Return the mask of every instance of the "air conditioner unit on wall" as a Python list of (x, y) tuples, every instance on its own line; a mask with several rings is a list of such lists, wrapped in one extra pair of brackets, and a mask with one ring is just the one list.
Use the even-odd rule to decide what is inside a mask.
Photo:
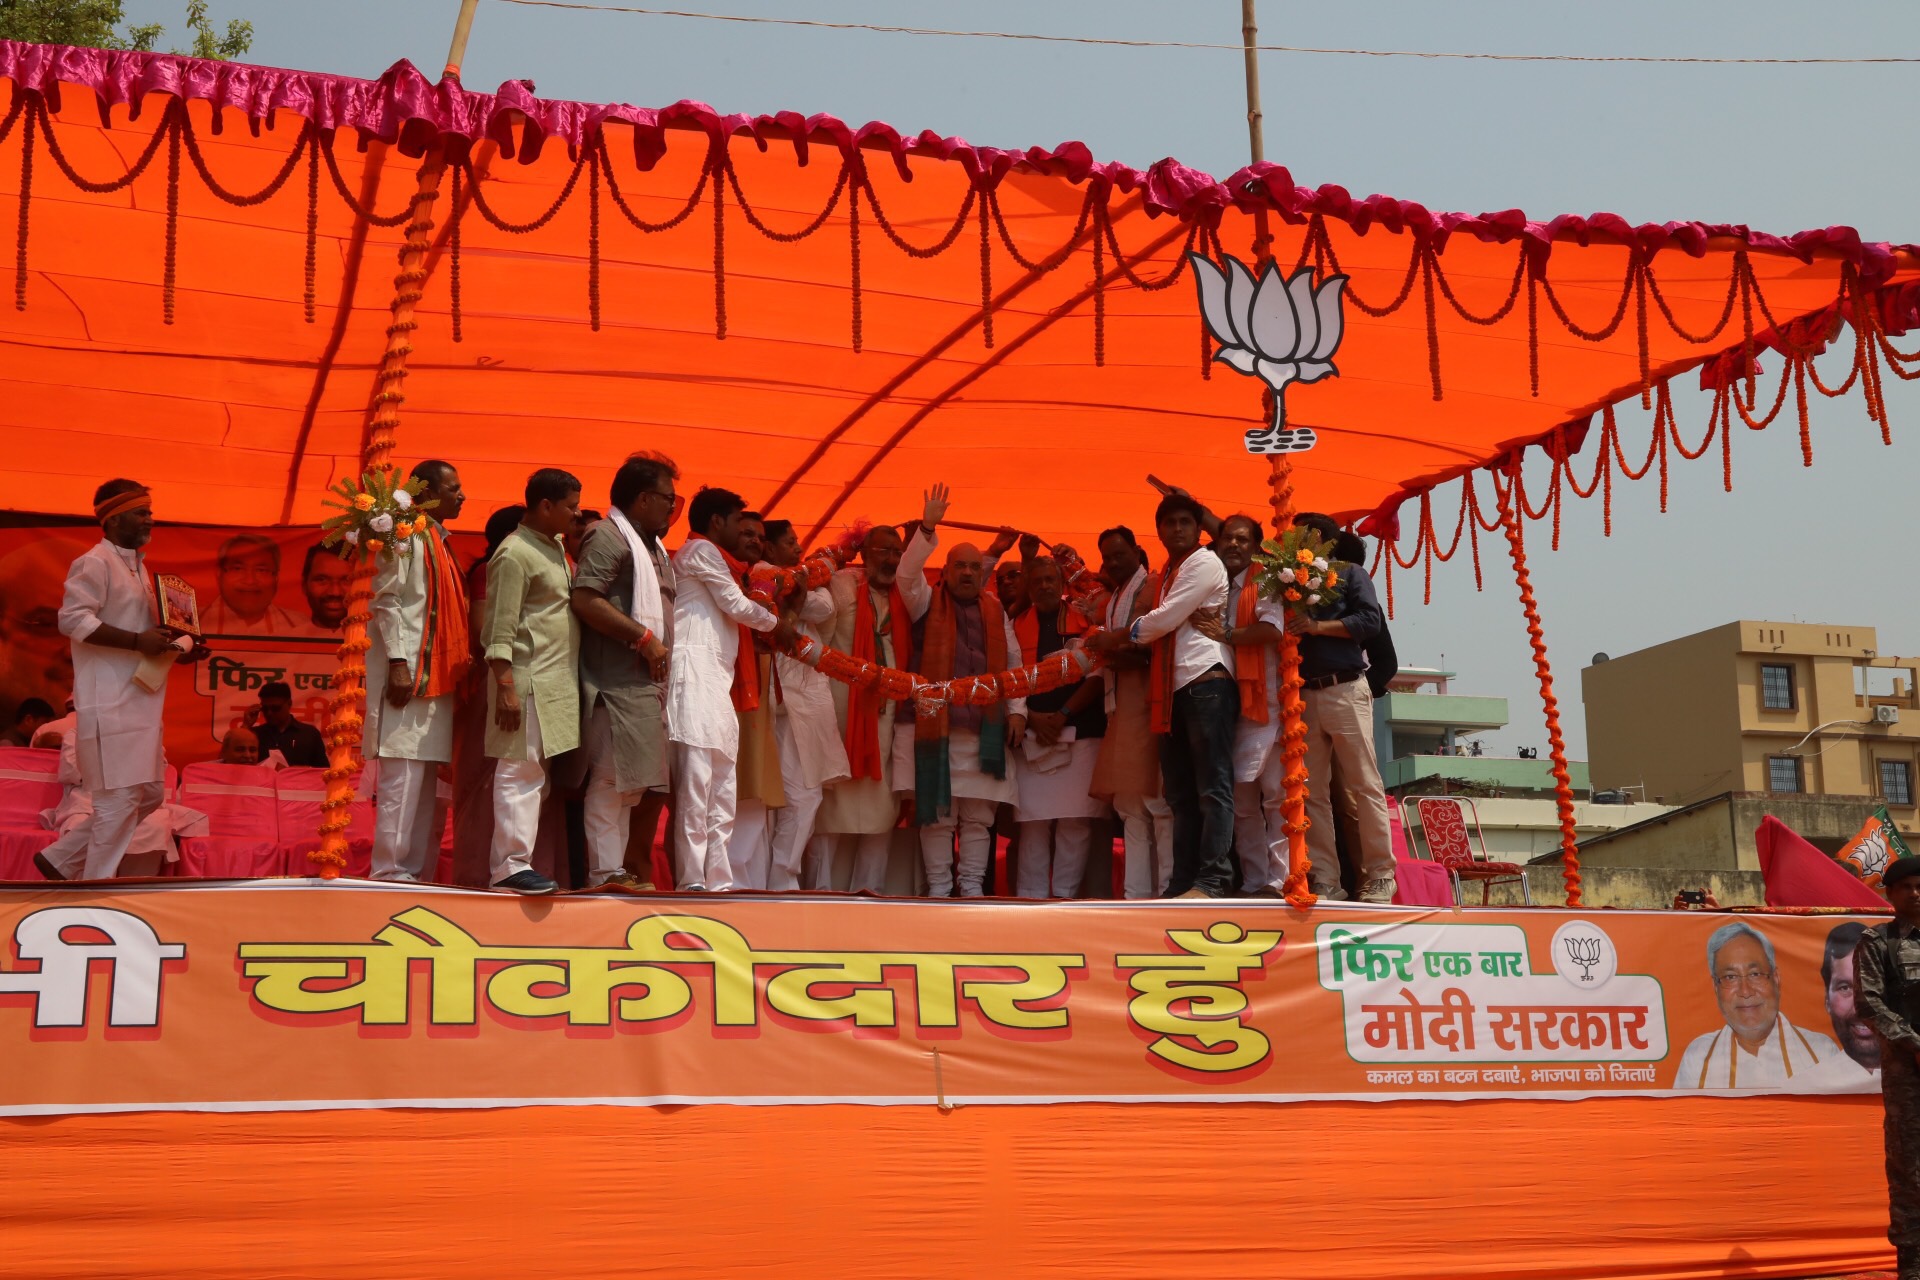
[(1873, 709), (1873, 720), (1875, 724), (1889, 725), (1899, 723), (1899, 707), (1891, 705), (1875, 705)]

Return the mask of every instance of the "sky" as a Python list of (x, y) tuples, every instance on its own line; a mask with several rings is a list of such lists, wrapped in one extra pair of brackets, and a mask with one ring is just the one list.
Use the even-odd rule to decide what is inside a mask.
[[(1270, 52), (1260, 55), (1267, 159), (1288, 166), (1298, 182), (1389, 194), (1446, 210), (1524, 209), (1532, 217), (1610, 211), (1635, 221), (1735, 222), (1778, 233), (1843, 223), (1870, 239), (1920, 243), (1920, 175), (1898, 156), (1913, 122), (1914, 65), (1728, 66), (1458, 61)], [(1098, 156), (1143, 168), (1166, 155), (1222, 177), (1248, 160), (1241, 56), (1237, 50), (1144, 49), (782, 27), (481, 1), (462, 77), (470, 88), (531, 79), (541, 96), (659, 106), (690, 97), (727, 111), (825, 113), (1012, 148), (1081, 140)], [(1599, 503), (1569, 503), (1558, 553), (1536, 532), (1529, 554), (1572, 757), (1585, 758), (1579, 672), (1597, 651), (1617, 655), (1742, 618), (1877, 626), (1880, 654), (1920, 654), (1920, 594), (1911, 590), (1909, 505), (1920, 455), (1920, 385), (1888, 387), (1894, 445), (1883, 446), (1858, 397), (1814, 405), (1815, 466), (1803, 469), (1792, 418), (1736, 442), (1734, 492), (1723, 493), (1717, 456), (1674, 464), (1666, 515), (1653, 480), (1614, 486), (1614, 536), (1603, 538)], [(1920, 57), (1920, 5), (1910, 0), (1614, 0), (1606, 6), (1550, 0), (1351, 0), (1317, 5), (1261, 0), (1258, 19), (1264, 44), (1492, 53), (1725, 57)], [(1455, 691), (1508, 697), (1514, 723), (1484, 739), (1492, 755), (1547, 742), (1514, 578), (1492, 544), (1483, 544), (1486, 590), (1478, 595), (1465, 557), (1436, 568), (1433, 603), (1421, 605), (1417, 572), (1401, 580), (1393, 633), (1403, 665), (1455, 670)], [(709, 13), (1145, 40), (1237, 43), (1239, 0), (670, 0)], [(211, 0), (215, 24), (243, 17), (256, 29), (251, 62), (370, 77), (405, 57), (431, 74), (443, 66), (459, 0)], [(127, 0), (129, 22), (166, 22), (178, 41), (185, 0)], [(1705, 423), (1705, 402), (1684, 398), (1681, 419), (1695, 439)]]

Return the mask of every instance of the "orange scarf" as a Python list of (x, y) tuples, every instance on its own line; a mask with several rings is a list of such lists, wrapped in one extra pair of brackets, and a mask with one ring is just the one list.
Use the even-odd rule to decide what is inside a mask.
[[(876, 686), (853, 684), (849, 689), (845, 740), (852, 777), (878, 780), (883, 777), (878, 727), (883, 700)], [(863, 577), (858, 586), (852, 656), (861, 661), (881, 666), (878, 650), (878, 631), (872, 603), (872, 587)], [(893, 666), (905, 670), (911, 663), (911, 619), (896, 582), (888, 587), (888, 622), (892, 642)]]
[[(915, 775), (916, 821), (923, 826), (935, 823), (942, 812), (951, 807), (950, 719), (947, 705), (942, 702), (933, 713), (917, 709), (915, 725)], [(952, 679), (957, 643), (957, 626), (953, 600), (944, 587), (935, 591), (926, 619), (916, 671), (931, 682)], [(983, 632), (985, 675), (1006, 671), (1008, 660), (1005, 616), (1000, 600), (983, 592), (979, 599)], [(981, 771), (999, 779), (1006, 777), (1005, 702), (997, 702), (985, 708), (979, 736)]]
[[(1030, 608), (1014, 618), (1015, 631), (1020, 647), (1022, 663), (1030, 664), (1038, 660), (1039, 631), (1037, 608)], [(1080, 613), (1063, 602), (1059, 610), (1056, 626), (1059, 636), (1063, 639), (1084, 634), (1090, 629), (1087, 621)]]
[[(730, 692), (736, 712), (754, 711), (760, 706), (759, 673), (754, 641), (755, 630), (742, 622), (738, 625), (739, 634), (735, 666)], [(731, 575), (744, 591), (748, 589), (749, 567), (702, 534), (692, 534), (689, 540), (708, 541), (722, 557)]]
[[(1161, 734), (1171, 732), (1171, 714), (1174, 689), (1174, 644), (1178, 627), (1151, 643), (1149, 694), (1150, 731)], [(1172, 587), (1178, 572), (1192, 552), (1177, 559), (1170, 560), (1155, 587), (1152, 608), (1158, 608)]]
[[(1242, 717), (1258, 724), (1266, 724), (1268, 698), (1266, 676), (1265, 644), (1256, 642), (1235, 645), (1236, 678), (1240, 688)], [(1246, 571), (1246, 582), (1237, 594), (1234, 623), (1236, 628), (1245, 628), (1256, 624), (1259, 598), (1253, 572), (1250, 566)]]
[(465, 584), (443, 530), (435, 521), (420, 542), (421, 552), (427, 556), (427, 597), (421, 647), (412, 665), (415, 695), (429, 699), (454, 693), (464, 679), (472, 662), (469, 633), (469, 605)]

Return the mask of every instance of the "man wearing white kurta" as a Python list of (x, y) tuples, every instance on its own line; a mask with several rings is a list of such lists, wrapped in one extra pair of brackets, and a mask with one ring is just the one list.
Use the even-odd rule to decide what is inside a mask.
[[(917, 711), (914, 719), (894, 725), (893, 777), (902, 794), (914, 796), (929, 897), (980, 897), (991, 851), (997, 804), (1018, 804), (1018, 752), (1024, 739), (1026, 700), (1018, 697), (999, 707), (948, 706), (932, 714), (932, 728)], [(949, 551), (940, 587), (922, 623), (911, 669), (931, 680), (947, 680), (1017, 668), (1023, 664), (1018, 636), (997, 599), (982, 594), (985, 581), (984, 557), (977, 546), (960, 542)]]
[[(1157, 746), (1149, 724), (1147, 650), (1141, 646), (1114, 647), (1102, 679), (1107, 723), (1091, 788), (1092, 795), (1110, 800), (1123, 825), (1125, 897), (1132, 899), (1159, 897), (1165, 891), (1171, 872), (1173, 833), (1172, 814), (1163, 797)], [(1144, 555), (1129, 527), (1116, 525), (1100, 534), (1101, 578), (1112, 591), (1105, 613), (1105, 631), (1124, 635), (1157, 593)]]
[[(1109, 813), (1107, 804), (1091, 795), (1094, 774), (1106, 728), (1102, 681), (1096, 677), (1028, 698), (1029, 730), (1022, 757), (1019, 783), (1017, 893), (1022, 898), (1079, 897), (1092, 840), (1093, 822)], [(1084, 619), (1065, 604), (1060, 569), (1051, 557), (1026, 560), (1024, 578), (1031, 607), (1014, 623), (1024, 660), (1039, 662), (1061, 649), (1078, 647), (1087, 629)]]
[(380, 562), (372, 583), (364, 740), (375, 763), (376, 804), (372, 878), (413, 883), (428, 879), (438, 862), (439, 846), (435, 824), (438, 765), (451, 762), (456, 690), (468, 667), (468, 604), (461, 575), (442, 522), (458, 518), (465, 499), (456, 469), (442, 460), (417, 463), (410, 476), (425, 484), (419, 500), (436, 502), (411, 553)]
[[(1225, 518), (1219, 526), (1217, 552), (1231, 579), (1226, 642), (1236, 650), (1236, 675), (1242, 685), (1242, 711), (1237, 725), (1234, 753), (1235, 781), (1235, 846), (1241, 870), (1241, 893), (1248, 895), (1277, 895), (1283, 892), (1288, 869), (1282, 821), (1284, 795), (1283, 758), (1278, 742), (1281, 719), (1277, 647), (1286, 623), (1283, 603), (1259, 597), (1250, 582), (1253, 554), (1262, 541), (1262, 529), (1250, 516), (1236, 515)], [(1247, 713), (1247, 689), (1251, 683), (1265, 716), (1257, 719)]]
[[(827, 786), (850, 778), (848, 760), (837, 722), (830, 679), (811, 666), (779, 653), (775, 657), (777, 701), (773, 712), (787, 805), (771, 811), (771, 861), (767, 887), (774, 890), (799, 889), (805, 854)], [(831, 590), (823, 585), (808, 592), (797, 619), (797, 632), (822, 645), (837, 612)], [(790, 568), (801, 563), (800, 542), (790, 521), (774, 520), (766, 524), (767, 560), (772, 566)]]
[[(179, 632), (160, 626), (154, 588), (140, 548), (150, 540), (153, 526), (152, 499), (145, 487), (128, 480), (112, 480), (95, 491), (95, 513), (103, 528), (103, 540), (71, 564), (57, 626), (71, 642), (75, 679), (76, 755), (82, 783), (92, 798), (93, 812), (82, 874), (88, 880), (116, 876), (138, 825), (164, 802), (164, 709), (167, 662), (188, 650)], [(69, 878), (58, 867), (50, 878)]]
[(775, 631), (780, 621), (773, 612), (747, 598), (737, 578), (733, 556), (742, 539), (744, 499), (724, 489), (702, 489), (688, 506), (692, 535), (672, 559), (676, 588), (667, 718), (674, 763), (676, 881), (682, 891), (718, 891), (734, 887), (728, 854), (737, 798), (735, 767), (739, 742), (739, 720), (735, 695), (743, 627), (762, 632)]
[(1696, 1037), (1682, 1054), (1672, 1086), (1678, 1089), (1792, 1089), (1803, 1086), (1806, 1075), (1818, 1064), (1842, 1055), (1838, 1045), (1823, 1033), (1794, 1026), (1781, 1012), (1781, 981), (1772, 942), (1743, 920), (1720, 926), (1707, 940), (1707, 958), (1718, 1005), (1727, 1025)]
[[(828, 787), (814, 825), (817, 833), (809, 853), (808, 889), (833, 889), (836, 846), (851, 846), (849, 892), (883, 892), (887, 882), (890, 849), (901, 806), (895, 785), (893, 750), (897, 703), (833, 680), (831, 693), (847, 754), (850, 778)], [(832, 648), (883, 667), (903, 669), (911, 660), (910, 626), (926, 614), (933, 594), (924, 569), (937, 544), (937, 525), (948, 504), (943, 484), (928, 493), (921, 521), (904, 547), (898, 530), (888, 525), (872, 528), (862, 546), (862, 566), (838, 571), (828, 585), (836, 609), (828, 642)]]

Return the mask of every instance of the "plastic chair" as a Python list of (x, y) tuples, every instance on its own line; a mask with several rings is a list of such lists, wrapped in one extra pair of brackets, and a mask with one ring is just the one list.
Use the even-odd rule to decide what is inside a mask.
[(57, 837), (43, 822), (42, 811), (58, 807), (64, 790), (58, 776), (60, 754), (57, 750), (5, 747), (0, 748), (0, 880), (44, 880), (31, 859), (45, 848)]
[(181, 774), (178, 803), (208, 816), (209, 835), (180, 839), (176, 875), (210, 878), (252, 878), (284, 874), (285, 859), (280, 850), (279, 821), (275, 795), (275, 769), (265, 765), (241, 765), (204, 762), (186, 765)]
[[(1471, 800), (1453, 796), (1419, 796), (1402, 798), (1403, 825), (1411, 837), (1416, 826), (1430, 860), (1447, 869), (1453, 884), (1455, 903), (1462, 906), (1462, 881), (1481, 882), (1484, 906), (1489, 905), (1491, 887), (1497, 883), (1518, 882), (1525, 904), (1531, 905), (1530, 891), (1524, 868), (1518, 864), (1489, 860), (1476, 808)], [(1472, 818), (1471, 841), (1467, 819)]]
[(60, 751), (38, 748), (0, 747), (0, 828), (41, 827), (41, 811), (59, 805), (63, 791), (58, 775)]
[[(276, 800), (280, 825), (283, 874), (299, 877), (319, 875), (319, 867), (307, 857), (320, 846), (318, 831), (322, 821), (326, 790), (325, 771), (317, 768), (295, 767), (278, 770), (276, 778)], [(371, 874), (371, 851), (374, 827), (373, 802), (364, 785), (359, 789), (348, 811), (348, 864), (343, 874), (364, 879)]]

